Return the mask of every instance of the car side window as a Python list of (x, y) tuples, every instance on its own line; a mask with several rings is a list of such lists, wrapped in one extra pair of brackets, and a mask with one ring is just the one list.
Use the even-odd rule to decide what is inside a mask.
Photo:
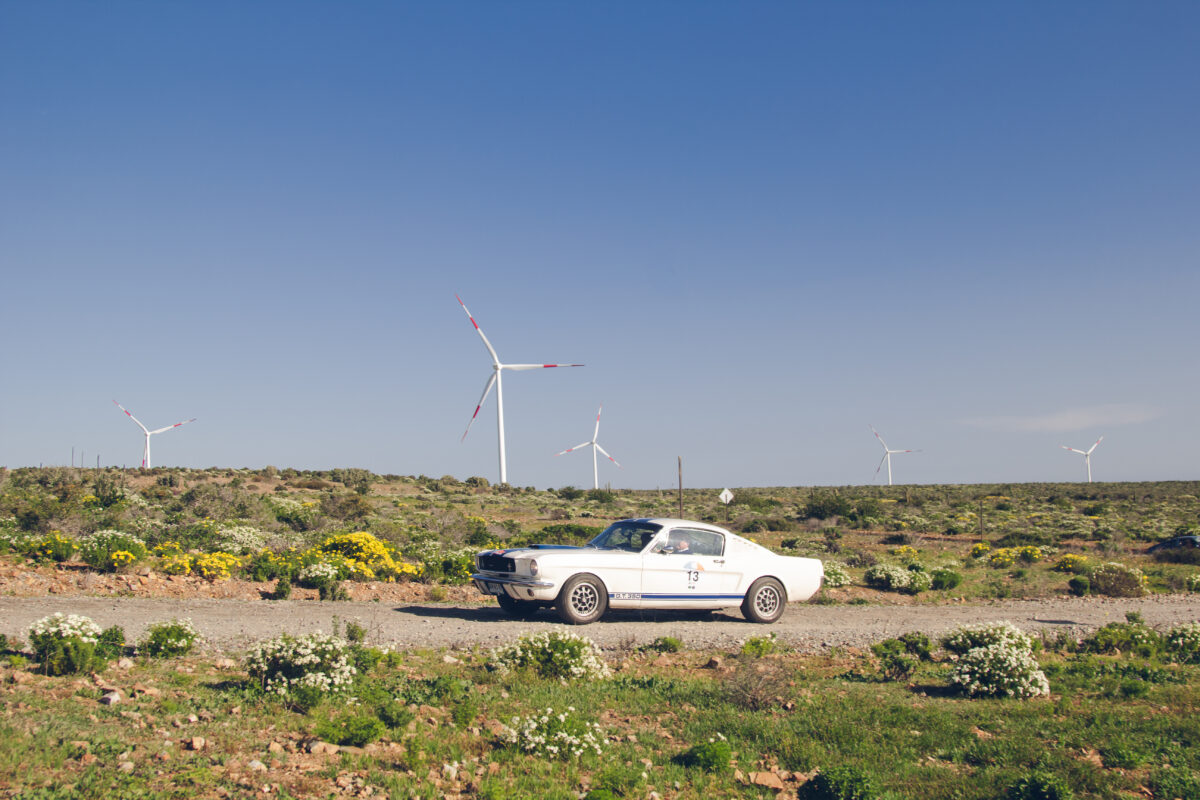
[(674, 541), (677, 536), (686, 538), (690, 546), (689, 551), (695, 555), (710, 556), (721, 556), (724, 551), (724, 538), (721, 534), (710, 531), (695, 529), (676, 529), (671, 532), (671, 540)]

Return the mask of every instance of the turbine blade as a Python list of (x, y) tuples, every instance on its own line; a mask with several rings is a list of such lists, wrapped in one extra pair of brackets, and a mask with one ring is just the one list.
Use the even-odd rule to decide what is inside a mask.
[(567, 449), (556, 454), (558, 456), (580, 449), (593, 444), (593, 442), (585, 442), (575, 446)]
[(598, 433), (600, 422), (600, 418), (602, 410), (602, 404), (599, 409), (597, 414), (596, 421), (593, 438), (594, 443), (598, 438)]
[(126, 409), (122, 406), (114, 399), (113, 402), (132, 420), (146, 433), (149, 434), (148, 429), (135, 417)]
[(484, 343), (492, 357), (495, 364), (498, 365), (501, 363), (495, 350), (459, 296), (456, 294), (456, 298), (463, 308), (469, 319)]
[(1104, 437), (1102, 435), (1092, 446), (1087, 452), (1088, 456), (1093, 452)]
[(181, 422), (148, 432), (150, 434), (157, 434), (176, 428), (188, 423), (196, 421), (196, 418), (192, 418)]
[(567, 367), (581, 367), (585, 365), (581, 364), (504, 364), (500, 366), (504, 369), (516, 370), (516, 371), (546, 368)]
[(1062, 446), (1062, 448), (1075, 453), (1082, 455), (1088, 455), (1084, 451), (1078, 450), (1078, 449), (1066, 446)]
[(869, 427), (872, 431), (886, 452), (888, 448), (886, 444), (880, 435), (873, 427), (874, 426), (869, 425)]
[(493, 372), (486, 383), (485, 388), (465, 432), (461, 438), (460, 442), (465, 439), (479, 412), (482, 405), (485, 401), (497, 379), (497, 373)]
[(600, 445), (596, 444), (596, 448), (618, 467), (621, 468), (621, 465), (606, 451)]
[(884, 456), (881, 459), (874, 473), (877, 477), (884, 463), (887, 458), (888, 454), (885, 452)]

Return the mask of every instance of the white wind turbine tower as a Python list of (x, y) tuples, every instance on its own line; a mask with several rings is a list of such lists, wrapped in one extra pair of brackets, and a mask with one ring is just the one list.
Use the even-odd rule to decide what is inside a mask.
[(885, 461), (887, 462), (888, 482), (888, 486), (893, 485), (892, 476), (891, 455), (905, 453), (920, 452), (920, 450), (913, 450), (909, 449), (901, 450), (895, 450), (889, 449), (880, 435), (873, 427), (868, 425), (880, 443), (884, 450), (884, 454), (875, 472), (877, 476)]
[(1065, 449), (1083, 456), (1086, 464), (1088, 478), (1088, 482), (1092, 483), (1092, 475), (1090, 465), (1090, 456), (1104, 437), (1100, 436), (1096, 442), (1086, 451), (1080, 450), (1066, 446), (1061, 446)]
[(598, 443), (598, 432), (602, 407), (601, 405), (597, 415), (594, 433), (592, 440), (567, 449), (556, 454), (557, 457), (584, 447), (591, 446), (593, 454), (594, 489), (598, 489), (598, 478), (597, 451), (603, 454), (619, 468), (622, 466), (606, 451)]
[(507, 483), (503, 408), (502, 387), (502, 370), (512, 370), (516, 371), (560, 367), (579, 367), (585, 365), (579, 364), (505, 364), (501, 362), (495, 350), (486, 337), (461, 299), (456, 295), (458, 301), (485, 345), (493, 360), (493, 373), (489, 378), (479, 402), (462, 438), (464, 441), (494, 383), (497, 390), (498, 447), (499, 453), (500, 484)]
[(145, 436), (144, 452), (141, 466), (148, 469), (151, 465), (150, 436), (165, 432), (172, 429), (194, 421), (196, 418), (189, 419), (178, 423), (154, 430), (149, 430), (141, 422), (122, 406), (117, 401), (113, 400), (114, 403), (132, 420), (140, 427)]

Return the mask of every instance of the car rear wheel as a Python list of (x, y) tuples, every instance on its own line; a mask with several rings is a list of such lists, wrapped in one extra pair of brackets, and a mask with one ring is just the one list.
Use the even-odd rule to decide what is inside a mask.
[(526, 619), (533, 617), (537, 612), (541, 606), (537, 602), (517, 600), (505, 594), (497, 595), (498, 603), (503, 611), (510, 616)]
[(743, 614), (747, 620), (757, 623), (773, 623), (781, 617), (786, 607), (786, 593), (782, 585), (778, 580), (768, 577), (764, 577), (757, 580), (752, 584), (743, 601), (741, 608)]
[(575, 575), (565, 583), (558, 597), (556, 607), (559, 615), (567, 624), (579, 625), (591, 623), (599, 619), (607, 610), (607, 590), (601, 579), (589, 574)]

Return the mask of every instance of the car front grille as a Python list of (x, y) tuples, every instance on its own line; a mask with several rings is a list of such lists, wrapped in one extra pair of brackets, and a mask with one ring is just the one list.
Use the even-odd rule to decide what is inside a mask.
[(482, 571), (511, 573), (515, 571), (515, 563), (514, 559), (492, 554), (488, 554), (479, 556), (479, 566)]

